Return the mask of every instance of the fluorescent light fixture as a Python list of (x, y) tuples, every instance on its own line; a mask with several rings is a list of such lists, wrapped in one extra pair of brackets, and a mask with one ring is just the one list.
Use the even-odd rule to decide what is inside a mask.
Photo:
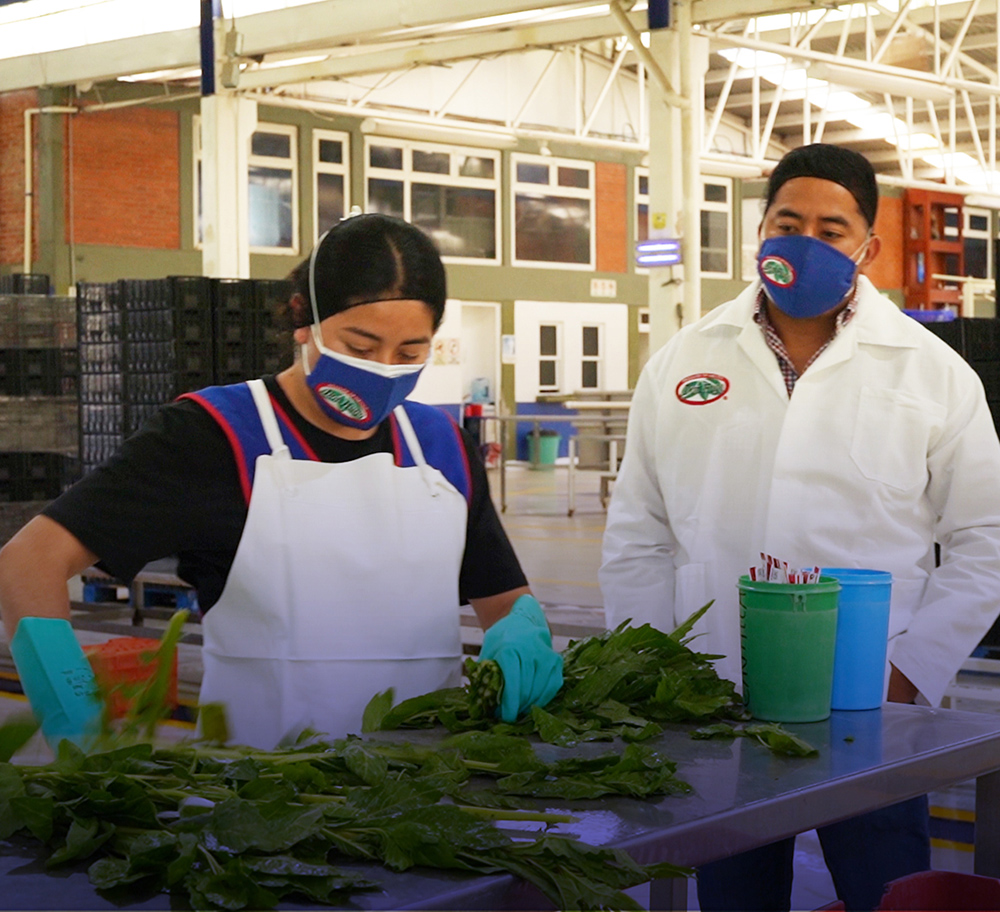
[(887, 141), (904, 149), (922, 150), (935, 149), (939, 147), (938, 141), (933, 135), (922, 132), (915, 132), (908, 135), (904, 130), (903, 134), (899, 136), (898, 143), (894, 136), (885, 136)]
[(660, 238), (636, 242), (636, 266), (667, 266), (676, 265), (681, 262), (681, 243), (679, 239)]
[(810, 76), (843, 86), (860, 89), (868, 92), (883, 93), (899, 97), (907, 97), (935, 102), (946, 102), (952, 99), (955, 93), (953, 88), (916, 77), (898, 76), (862, 68), (856, 68), (823, 62), (812, 62), (809, 67)]
[(362, 134), (432, 142), (452, 143), (462, 145), (471, 145), (496, 149), (512, 148), (516, 146), (517, 140), (513, 135), (500, 132), (493, 132), (473, 127), (466, 129), (453, 123), (437, 125), (423, 122), (386, 120), (374, 118), (365, 118), (359, 126)]
[(776, 68), (782, 69), (787, 59), (778, 54), (764, 51), (758, 51), (748, 48), (729, 48), (718, 51), (720, 55), (731, 62), (735, 61), (738, 67), (746, 70)]
[(995, 209), (1000, 210), (1000, 196), (996, 195), (982, 194), (975, 193), (965, 196), (965, 204), (969, 206)]

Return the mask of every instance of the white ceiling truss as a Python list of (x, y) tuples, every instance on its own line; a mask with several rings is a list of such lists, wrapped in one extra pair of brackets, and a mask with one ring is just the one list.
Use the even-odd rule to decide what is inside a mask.
[[(235, 90), (267, 102), (362, 116), (376, 133), (386, 124), (407, 124), (484, 143), (517, 136), (645, 151), (648, 147), (648, 81), (658, 76), (645, 48), (638, 53), (628, 38), (646, 28), (645, 1), (544, 0), (319, 0), (301, 6), (225, 20), (219, 32), (232, 31), (226, 63)], [(700, 100), (703, 160), (731, 166), (765, 166), (785, 150), (817, 139), (842, 144), (866, 154), (885, 180), (906, 183), (933, 181), (1000, 194), (996, 155), (997, 107), (1000, 102), (998, 0), (894, 0), (825, 4), (787, 0), (694, 0), (690, 8), (695, 31), (709, 40), (708, 68)], [(193, 90), (198, 82), (197, 27), (0, 59), (0, 91), (43, 84), (78, 86), (82, 102), (107, 97), (106, 84), (121, 77), (151, 81), (162, 95)]]

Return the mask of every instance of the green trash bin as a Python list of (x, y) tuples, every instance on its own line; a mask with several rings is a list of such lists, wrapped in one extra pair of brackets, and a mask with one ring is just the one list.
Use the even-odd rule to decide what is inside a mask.
[(553, 469), (558, 455), (560, 436), (558, 431), (548, 428), (540, 428), (536, 447), (536, 439), (533, 432), (528, 433), (528, 448), (530, 464), (533, 469), (549, 470)]

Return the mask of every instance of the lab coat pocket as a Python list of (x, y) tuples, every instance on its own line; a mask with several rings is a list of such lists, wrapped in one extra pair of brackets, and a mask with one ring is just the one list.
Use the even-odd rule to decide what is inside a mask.
[(857, 416), (850, 452), (852, 460), (865, 478), (898, 490), (906, 490), (927, 484), (927, 455), (933, 430), (943, 421), (942, 406), (914, 395), (897, 390), (863, 387), (860, 392)]

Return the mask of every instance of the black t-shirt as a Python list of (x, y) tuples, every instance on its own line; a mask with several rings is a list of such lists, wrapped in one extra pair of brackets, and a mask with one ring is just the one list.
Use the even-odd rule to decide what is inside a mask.
[[(128, 583), (148, 562), (177, 555), (179, 576), (197, 589), (201, 610), (209, 609), (220, 597), (246, 521), (247, 509), (232, 448), (220, 425), (197, 403), (183, 398), (163, 407), (124, 443), (119, 453), (91, 472), (43, 511), (67, 529), (98, 557), (100, 568)], [(465, 550), (459, 578), (460, 600), (487, 597), (526, 585), (526, 580), (490, 498), (486, 472), (472, 439), (463, 431), (472, 480)], [(345, 462), (374, 453), (393, 451), (389, 422), (383, 422), (372, 437), (357, 442), (330, 435), (309, 423), (293, 408), (274, 377), (264, 377), (267, 388), (322, 462)]]

